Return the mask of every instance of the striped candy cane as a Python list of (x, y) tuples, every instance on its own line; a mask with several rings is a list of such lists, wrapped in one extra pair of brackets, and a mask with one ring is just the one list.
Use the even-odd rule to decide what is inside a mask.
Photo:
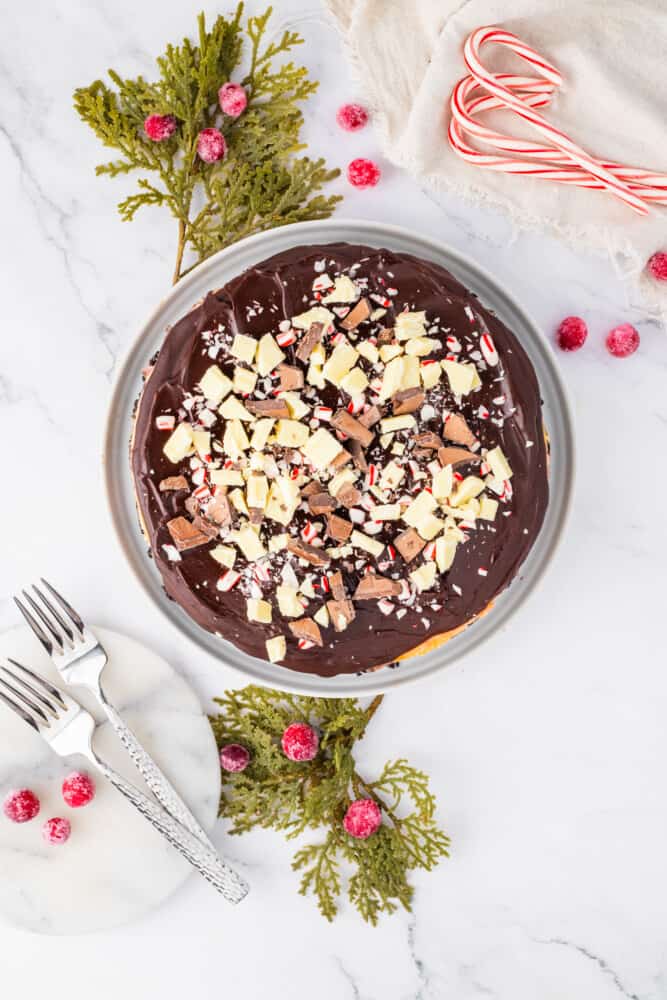
[[(493, 27), (483, 27), (472, 33), (464, 45), (464, 58), (470, 74), (455, 86), (450, 103), (452, 113), (448, 135), (451, 146), (464, 160), (489, 169), (551, 180), (591, 189), (607, 190), (641, 215), (648, 214), (648, 202), (667, 204), (667, 175), (594, 158), (546, 120), (536, 109), (547, 107), (563, 81), (559, 71), (512, 33)], [(482, 64), (479, 54), (481, 47), (489, 43), (502, 44), (536, 69), (537, 77), (490, 73)], [(483, 112), (502, 109), (512, 111), (533, 126), (546, 143), (515, 138), (493, 130), (476, 119)], [(470, 144), (467, 134), (504, 154), (482, 152)]]

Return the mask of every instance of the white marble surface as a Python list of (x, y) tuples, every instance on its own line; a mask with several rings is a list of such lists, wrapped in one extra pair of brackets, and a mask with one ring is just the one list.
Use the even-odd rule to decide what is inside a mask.
[[(40, 798), (40, 812), (30, 823), (14, 824), (0, 816), (0, 912), (10, 924), (48, 935), (82, 934), (128, 924), (156, 908), (192, 874), (192, 868), (84, 757), (60, 759), (43, 739), (1, 703), (0, 801), (13, 788), (30, 787)], [(206, 829), (211, 829), (216, 821), (220, 789), (220, 770), (214, 737), (194, 692), (163, 658), (137, 641), (107, 629), (95, 629), (110, 658), (104, 672), (104, 690), (135, 734), (184, 798)], [(130, 781), (150, 794), (93, 697), (77, 690), (76, 695), (100, 723), (92, 741), (96, 753)], [(0, 658), (12, 658), (59, 684), (59, 674), (26, 625), (0, 634)], [(62, 801), (61, 780), (76, 767), (90, 774), (96, 785), (95, 799), (84, 808), (71, 809)], [(72, 824), (72, 833), (66, 845), (47, 845), (42, 838), (42, 824), (52, 816), (65, 816)]]
[[(229, 854), (252, 881), (253, 891), (244, 906), (231, 910), (194, 878), (151, 915), (129, 927), (67, 942), (2, 929), (2, 985), (26, 995), (54, 992), (80, 1000), (94, 987), (98, 1000), (129, 995), (219, 997), (316, 996), (321, 1000), (473, 1000), (661, 998), (667, 996), (665, 760), (667, 679), (664, 667), (666, 339), (628, 294), (610, 262), (590, 259), (533, 235), (515, 236), (504, 220), (467, 205), (433, 198), (388, 166), (382, 185), (370, 193), (346, 193), (345, 213), (413, 226), (461, 248), (497, 275), (550, 335), (559, 318), (573, 312), (587, 317), (592, 332), (587, 350), (561, 360), (576, 406), (579, 453), (578, 486), (570, 530), (551, 573), (508, 632), (427, 686), (406, 688), (387, 700), (362, 747), (361, 764), (370, 775), (391, 755), (405, 755), (431, 773), (454, 852), (435, 874), (420, 876), (413, 915), (398, 914), (373, 931), (346, 907), (333, 927), (323, 923), (312, 903), (297, 896), (288, 863), (291, 850), (270, 832), (232, 841)], [(166, 288), (172, 266), (173, 226), (156, 211), (122, 225), (112, 208), (126, 186), (93, 176), (102, 152), (71, 112), (70, 92), (112, 65), (121, 71), (150, 73), (152, 53), (192, 29), (198, 5), (100, 0), (39, 2), (5, 9), (0, 50), (0, 175), (3, 185), (3, 334), (0, 338), (0, 441), (4, 463), (0, 630), (17, 623), (10, 592), (40, 573), (53, 576), (90, 619), (137, 635), (193, 679), (203, 700), (238, 680), (187, 646), (148, 604), (124, 565), (108, 527), (99, 469), (101, 427), (115, 367), (138, 326)], [(276, 25), (296, 25), (309, 41), (302, 54), (324, 85), (306, 113), (312, 149), (338, 163), (377, 148), (372, 134), (343, 136), (332, 121), (337, 104), (355, 95), (335, 37), (316, 1), (277, 0)], [(601, 340), (612, 324), (634, 321), (643, 335), (640, 353), (624, 363), (606, 356)]]

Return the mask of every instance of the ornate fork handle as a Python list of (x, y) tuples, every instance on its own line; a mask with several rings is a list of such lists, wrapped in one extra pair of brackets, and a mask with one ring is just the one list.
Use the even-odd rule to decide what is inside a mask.
[(162, 805), (181, 825), (187, 829), (207, 848), (216, 853), (215, 847), (206, 833), (166, 777), (159, 769), (155, 763), (103, 693), (102, 696), (102, 705), (109, 721), (148, 786)]
[(96, 764), (108, 779), (167, 840), (230, 902), (239, 903), (248, 892), (248, 886), (233, 870), (223, 863), (214, 851), (207, 847), (193, 834), (181, 825), (164, 809), (155, 803), (98, 757), (94, 755)]

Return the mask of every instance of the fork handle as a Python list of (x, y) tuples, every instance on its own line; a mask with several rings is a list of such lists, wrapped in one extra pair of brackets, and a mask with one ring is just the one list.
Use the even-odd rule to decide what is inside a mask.
[(95, 753), (94, 761), (108, 779), (162, 835), (172, 846), (176, 848), (224, 898), (233, 903), (239, 903), (248, 892), (248, 887), (244, 880), (218, 857), (217, 853), (209, 848), (162, 807), (157, 804), (102, 760)]
[(102, 706), (110, 723), (148, 786), (165, 809), (184, 827), (215, 854), (216, 850), (209, 837), (182, 799), (131, 730), (123, 720), (115, 708), (102, 692)]

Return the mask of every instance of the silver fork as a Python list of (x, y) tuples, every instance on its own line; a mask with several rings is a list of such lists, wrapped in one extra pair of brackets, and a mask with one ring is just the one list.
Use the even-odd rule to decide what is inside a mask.
[(216, 850), (209, 837), (163, 773), (122, 719), (107, 697), (102, 686), (102, 673), (108, 661), (107, 653), (91, 630), (85, 626), (81, 618), (73, 608), (43, 577), (41, 582), (49, 593), (51, 600), (37, 586), (32, 585), (37, 601), (26, 591), (22, 591), (25, 604), (17, 597), (13, 597), (17, 606), (67, 684), (84, 688), (96, 698), (128, 753), (149, 787), (167, 811), (212, 851)]
[(230, 901), (239, 902), (247, 892), (247, 886), (234, 872), (221, 862), (216, 853), (208, 848), (168, 812), (120, 775), (95, 752), (92, 741), (96, 723), (92, 715), (67, 693), (14, 660), (8, 659), (14, 670), (0, 664), (0, 699), (26, 723), (44, 738), (59, 756), (68, 757), (74, 754), (83, 754), (220, 893)]

